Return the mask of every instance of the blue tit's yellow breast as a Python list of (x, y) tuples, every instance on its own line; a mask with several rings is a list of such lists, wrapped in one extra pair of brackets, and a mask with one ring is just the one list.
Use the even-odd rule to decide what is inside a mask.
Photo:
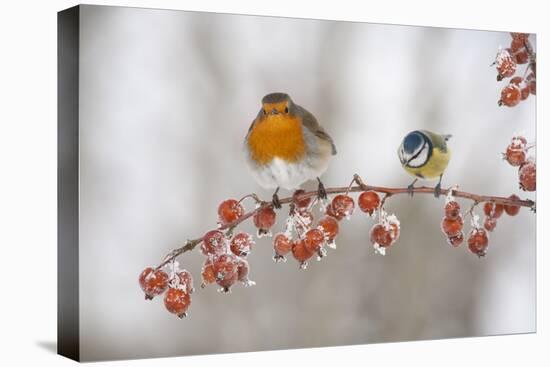
[(404, 166), (404, 169), (412, 175), (419, 178), (428, 179), (435, 179), (442, 175), (447, 167), (451, 156), (451, 151), (447, 148), (445, 152), (436, 147), (434, 147), (432, 153), (427, 162), (423, 166), (419, 167), (414, 167)]

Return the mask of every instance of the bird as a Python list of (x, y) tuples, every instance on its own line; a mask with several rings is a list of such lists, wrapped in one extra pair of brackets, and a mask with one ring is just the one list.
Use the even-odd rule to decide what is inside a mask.
[(328, 168), (331, 157), (337, 153), (334, 141), (319, 123), (313, 114), (301, 106), (295, 103), (287, 93), (276, 92), (265, 95), (261, 101), (261, 107), (255, 118), (251, 124), (244, 140), (247, 163), (256, 182), (265, 189), (275, 189), (273, 196), (272, 203), (275, 208), (281, 208), (278, 193), (280, 188), (291, 190), (297, 189), (300, 185), (309, 180), (317, 179), (318, 185), (318, 196), (322, 199), (326, 199), (327, 195), (320, 177)]
[(441, 183), (443, 175), (447, 167), (451, 157), (451, 152), (446, 142), (453, 136), (449, 134), (439, 134), (426, 130), (417, 130), (408, 133), (404, 138), (398, 149), (398, 156), (403, 167), (408, 173), (415, 177), (414, 181), (408, 187), (409, 195), (413, 195), (414, 184), (420, 179), (434, 180), (440, 178), (434, 189), (434, 193), (435, 197), (439, 197), (441, 190)]

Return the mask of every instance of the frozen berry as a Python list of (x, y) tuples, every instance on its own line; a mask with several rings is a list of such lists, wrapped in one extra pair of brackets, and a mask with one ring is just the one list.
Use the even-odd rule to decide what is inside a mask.
[(231, 286), (237, 281), (238, 277), (238, 259), (234, 254), (230, 253), (228, 254), (223, 254), (216, 257), (213, 262), (215, 277), (216, 275), (216, 283), (222, 287), (224, 291), (228, 291)]
[(321, 230), (317, 229), (309, 229), (311, 230), (307, 231), (304, 237), (304, 244), (307, 249), (312, 252), (318, 251), (321, 247), (322, 246), (325, 239), (324, 233)]
[(515, 40), (517, 39), (523, 42), (527, 41), (528, 37), (529, 39), (529, 34), (527, 33), (511, 32), (510, 34), (513, 40)]
[(515, 53), (516, 52), (525, 47), (524, 40), (519, 38), (513, 38), (511, 42), (510, 47), (511, 51)]
[(506, 153), (505, 151), (504, 156), (504, 157), (508, 163), (512, 166), (519, 166), (523, 164), (525, 162), (526, 158), (526, 153), (525, 149), (521, 148), (515, 148), (512, 144), (507, 147)]
[(311, 197), (306, 197), (300, 196), (305, 193), (305, 190), (301, 189), (299, 189), (294, 192), (293, 197), (293, 202), (298, 209), (306, 209), (309, 205), (311, 202)]
[(444, 217), (441, 224), (441, 228), (444, 234), (445, 233), (448, 237), (452, 237), (455, 236), (461, 232), (463, 227), (463, 220), (461, 216), (459, 216), (454, 219), (450, 219), (446, 217)]
[(452, 200), (454, 201), (449, 201), (445, 206), (445, 214), (446, 218), (453, 220), (457, 219), (457, 217), (459, 217), (461, 213), (461, 209), (460, 204), (456, 201)]
[(514, 52), (513, 56), (517, 64), (526, 64), (529, 60), (529, 55), (528, 51), (524, 48), (522, 48), (515, 52)]
[(491, 232), (496, 228), (497, 222), (496, 218), (490, 217), (491, 216), (486, 216), (484, 220), (484, 227), (487, 231)]
[(168, 275), (163, 271), (159, 269), (155, 271), (152, 267), (148, 267), (143, 270), (139, 277), (139, 283), (141, 288), (145, 294), (145, 299), (152, 299), (154, 296), (162, 294), (168, 286)]
[(535, 95), (536, 95), (536, 81), (531, 81), (530, 83), (529, 81), (530, 94)]
[(178, 288), (169, 288), (165, 295), (164, 300), (164, 304), (167, 310), (181, 318), (187, 316), (186, 312), (191, 304), (191, 298), (189, 294)]
[(215, 255), (220, 254), (226, 251), (226, 240), (225, 236), (222, 231), (217, 230), (213, 230), (208, 232), (204, 235), (203, 240), (201, 244), (201, 250), (204, 255)]
[(177, 282), (175, 287), (181, 289), (185, 292), (190, 294), (194, 292), (193, 283), (193, 279), (191, 274), (187, 270), (183, 270), (177, 273)]
[(231, 223), (238, 219), (244, 215), (244, 209), (242, 205), (238, 201), (233, 199), (228, 200), (224, 201), (219, 205), (218, 210), (218, 214), (219, 222), (223, 225), (227, 225), (225, 224)]
[(456, 247), (463, 243), (464, 239), (464, 235), (462, 231), (461, 232), (451, 237), (449, 237), (448, 236), (447, 241), (451, 246)]
[(326, 216), (319, 220), (318, 224), (319, 228), (323, 231), (327, 241), (333, 241), (337, 235), (339, 231), (339, 225), (337, 220), (332, 217), (327, 215), (328, 216)]
[(527, 99), (530, 93), (530, 87), (527, 85), (522, 88), (521, 89), (521, 100), (523, 100)]
[(499, 106), (505, 105), (509, 107), (512, 107), (518, 104), (521, 100), (521, 90), (516, 84), (510, 84), (503, 88), (501, 94), (501, 98), (498, 102)]
[(304, 241), (302, 240), (303, 241), (298, 241), (293, 244), (292, 249), (292, 253), (295, 259), (301, 263), (303, 268), (304, 266), (305, 268), (305, 262), (313, 256), (315, 252), (309, 250), (305, 245)]
[(336, 212), (335, 212), (333, 208), (332, 203), (329, 203), (326, 207), (325, 213), (326, 215), (331, 217), (334, 218), (339, 221), (344, 218), (342, 217), (344, 216), (338, 216)]
[(260, 231), (260, 232), (267, 233), (270, 229), (275, 223), (276, 218), (276, 214), (272, 207), (267, 206), (260, 209), (255, 213), (253, 218), (254, 224)]
[(233, 236), (230, 243), (230, 249), (235, 255), (245, 257), (249, 254), (254, 243), (253, 237), (249, 234), (244, 232), (240, 232)]
[(386, 229), (386, 227), (382, 224), (376, 224), (371, 228), (370, 235), (370, 239), (372, 244), (377, 244), (381, 247), (387, 247), (391, 245), (393, 241), (392, 235), (390, 231)]
[(516, 63), (513, 57), (507, 49), (501, 49), (497, 54), (496, 58), (495, 63), (498, 73), (497, 80), (501, 80), (505, 78), (513, 76), (516, 70)]
[(210, 255), (205, 261), (202, 267), (202, 271), (201, 273), (202, 277), (202, 281), (201, 288), (203, 288), (207, 285), (215, 282), (216, 280), (216, 276), (213, 263), (213, 259)]
[(360, 194), (358, 198), (358, 205), (361, 210), (366, 213), (372, 215), (379, 206), (381, 201), (379, 196), (377, 192), (373, 191), (365, 191)]
[(248, 276), (250, 269), (249, 264), (245, 259), (239, 258), (237, 262), (237, 280), (241, 282), (248, 286), (254, 284), (248, 277)]
[(502, 204), (494, 203), (490, 202), (486, 202), (484, 205), (483, 209), (486, 216), (491, 217), (496, 219), (500, 217), (502, 215), (504, 208)]
[(332, 209), (337, 217), (337, 218), (341, 219), (350, 216), (353, 212), (355, 204), (353, 200), (350, 196), (341, 194), (335, 196), (332, 201)]
[(511, 85), (512, 84), (514, 84), (519, 86), (523, 80), (523, 78), (519, 76), (516, 76), (514, 77), (510, 80)]
[(488, 245), (488, 239), (487, 232), (482, 228), (475, 228), (469, 233), (468, 244), (469, 250), (480, 257), (485, 256)]
[(525, 191), (536, 191), (536, 164), (533, 162), (528, 162), (521, 166), (519, 170), (519, 174), (520, 188)]
[(284, 256), (290, 252), (292, 248), (292, 243), (290, 239), (284, 233), (280, 233), (275, 236), (273, 243), (274, 250), (276, 255), (276, 257), (280, 257)]
[[(506, 213), (510, 216), (514, 216), (518, 214), (520, 210), (520, 206), (510, 205), (504, 205), (504, 209)], [(514, 200), (518, 200), (520, 199), (517, 195), (513, 194), (514, 195), (509, 196), (509, 199)]]

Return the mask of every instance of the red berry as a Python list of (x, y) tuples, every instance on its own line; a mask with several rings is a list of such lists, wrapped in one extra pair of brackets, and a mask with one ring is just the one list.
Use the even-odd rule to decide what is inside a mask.
[(191, 294), (194, 290), (193, 285), (193, 279), (191, 273), (186, 270), (184, 270), (177, 273), (177, 275), (178, 283), (176, 287), (183, 290), (184, 292), (189, 293)]
[(361, 210), (366, 213), (372, 215), (379, 206), (381, 201), (379, 196), (377, 192), (373, 191), (365, 191), (360, 194), (358, 198), (358, 205)]
[(156, 271), (152, 267), (148, 267), (143, 270), (139, 277), (139, 283), (141, 288), (145, 294), (145, 299), (152, 299), (154, 296), (162, 294), (168, 286), (168, 276), (165, 272), (160, 269)]
[(226, 251), (226, 240), (225, 236), (222, 231), (217, 230), (213, 230), (208, 232), (204, 235), (203, 240), (201, 244), (201, 250), (204, 255), (215, 255), (220, 254)]
[(272, 207), (267, 206), (260, 209), (255, 213), (253, 218), (254, 224), (261, 232), (268, 232), (271, 227), (275, 224), (276, 214)]
[(452, 200), (454, 201), (449, 201), (445, 206), (445, 217), (449, 219), (453, 220), (457, 219), (460, 215), (461, 213), (461, 209), (460, 204), (456, 201)]
[[(510, 216), (514, 216), (518, 214), (520, 210), (520, 206), (510, 205), (504, 205), (504, 209), (506, 213)], [(520, 199), (517, 195), (513, 194), (514, 195), (509, 196), (509, 199), (514, 200), (518, 200)]]
[(353, 212), (355, 204), (353, 200), (350, 196), (341, 194), (335, 196), (332, 201), (332, 209), (337, 217), (337, 219), (342, 219), (342, 218), (350, 216)]
[(486, 216), (491, 217), (496, 219), (500, 217), (502, 215), (504, 208), (502, 204), (498, 204), (498, 203), (495, 204), (491, 202), (486, 202), (484, 205), (484, 212)]
[(280, 233), (275, 236), (273, 243), (273, 245), (276, 256), (283, 256), (290, 252), (292, 248), (292, 243), (288, 237), (283, 233)]
[(324, 233), (321, 230), (317, 229), (309, 229), (311, 230), (307, 231), (304, 237), (304, 244), (307, 249), (312, 252), (314, 252), (318, 251), (321, 247), (325, 239)]
[(536, 81), (531, 81), (529, 84), (530, 92), (532, 95), (536, 95)]
[(510, 52), (506, 49), (501, 49), (497, 54), (496, 58), (495, 63), (498, 73), (497, 80), (501, 80), (504, 78), (513, 76), (516, 70), (516, 63)]
[(530, 87), (527, 85), (522, 88), (521, 89), (521, 100), (523, 100), (527, 99), (530, 93)]
[(519, 76), (517, 76), (513, 77), (510, 81), (510, 84), (514, 84), (519, 86), (523, 80), (523, 78)]
[(237, 281), (238, 277), (238, 258), (234, 254), (230, 253), (228, 254), (223, 254), (216, 257), (213, 261), (214, 271), (216, 278), (216, 283), (222, 287), (226, 292)]
[(536, 191), (536, 164), (533, 162), (528, 162), (521, 166), (519, 170), (519, 174), (520, 188), (525, 191)]
[(512, 39), (510, 46), (511, 51), (515, 53), (516, 52), (520, 50), (522, 47), (523, 49), (525, 45), (523, 40), (519, 38), (516, 38)]
[(299, 261), (299, 262), (303, 264), (304, 263), (313, 256), (315, 252), (309, 250), (305, 245), (304, 241), (302, 240), (303, 241), (298, 241), (293, 244), (292, 249), (292, 253), (295, 259)]
[(488, 245), (488, 238), (487, 233), (484, 229), (480, 228), (475, 228), (470, 232), (468, 240), (468, 246), (470, 251), (480, 257), (485, 256)]
[(507, 147), (506, 154), (505, 152), (504, 157), (508, 163), (512, 166), (519, 166), (523, 164), (525, 162), (526, 158), (526, 154), (525, 149), (521, 148), (515, 148), (512, 144)]
[(523, 42), (527, 41), (528, 37), (529, 39), (529, 34), (527, 33), (525, 33), (511, 32), (511, 36), (513, 40), (519, 39), (520, 40)]
[(238, 256), (246, 257), (250, 252), (251, 248), (254, 243), (252, 236), (249, 233), (241, 232), (232, 237), (230, 244), (230, 248), (233, 253)]
[(495, 218), (488, 216), (486, 216), (484, 220), (484, 227), (487, 231), (491, 232), (495, 229), (497, 224), (497, 220)]
[(181, 318), (185, 317), (187, 315), (186, 313), (191, 303), (191, 298), (189, 294), (178, 288), (169, 288), (165, 295), (164, 300), (164, 304), (167, 310)]
[(244, 213), (244, 209), (242, 205), (238, 201), (233, 199), (228, 200), (224, 201), (219, 205), (218, 210), (218, 214), (219, 222), (223, 225), (227, 225), (225, 224), (231, 223), (240, 218)]
[(452, 237), (457, 235), (462, 231), (463, 225), (463, 220), (461, 216), (459, 216), (455, 219), (450, 219), (446, 217), (444, 217), (441, 224), (441, 228), (444, 234), (445, 233), (448, 237)]
[(319, 228), (323, 231), (327, 241), (333, 241), (337, 235), (339, 231), (339, 225), (337, 220), (332, 217), (327, 215), (320, 220), (318, 224)]
[(338, 216), (334, 210), (331, 202), (326, 207), (325, 213), (326, 215), (331, 217), (334, 218), (339, 221), (344, 218), (342, 217), (344, 216)]
[(529, 55), (528, 51), (524, 48), (521, 48), (513, 54), (514, 57), (517, 64), (526, 64), (529, 60)]
[(249, 269), (249, 264), (245, 259), (239, 258), (237, 264), (237, 277), (238, 281), (245, 283), (245, 285), (251, 285), (248, 276), (250, 268)]
[(464, 235), (462, 231), (461, 232), (454, 236), (450, 237), (447, 238), (448, 243), (454, 247), (458, 247), (459, 245), (463, 243), (464, 237)]
[(509, 107), (512, 107), (518, 104), (521, 100), (521, 90), (516, 84), (510, 84), (503, 88), (501, 94), (501, 98), (498, 102), (499, 106), (505, 105)]
[(294, 192), (293, 197), (293, 202), (298, 209), (306, 209), (309, 205), (311, 202), (311, 197), (301, 197), (301, 195), (306, 191), (302, 189), (299, 189)]
[(377, 244), (381, 247), (387, 247), (391, 245), (393, 241), (392, 235), (391, 231), (387, 230), (383, 224), (376, 224), (371, 228), (370, 235), (370, 239), (373, 244)]
[(216, 274), (214, 268), (213, 261), (212, 257), (208, 257), (205, 261), (202, 267), (202, 273), (201, 271), (202, 278), (202, 282), (201, 287), (203, 288), (207, 285), (215, 282), (216, 280)]

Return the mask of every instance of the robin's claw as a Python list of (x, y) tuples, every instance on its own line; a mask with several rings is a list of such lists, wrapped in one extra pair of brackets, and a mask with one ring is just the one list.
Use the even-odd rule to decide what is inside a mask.
[(319, 198), (320, 199), (327, 199), (327, 193), (325, 188), (324, 185), (319, 178), (317, 178), (318, 182), (318, 190), (317, 195)]
[(272, 199), (272, 204), (275, 209), (279, 209), (283, 206), (281, 204), (277, 193), (274, 193)]

